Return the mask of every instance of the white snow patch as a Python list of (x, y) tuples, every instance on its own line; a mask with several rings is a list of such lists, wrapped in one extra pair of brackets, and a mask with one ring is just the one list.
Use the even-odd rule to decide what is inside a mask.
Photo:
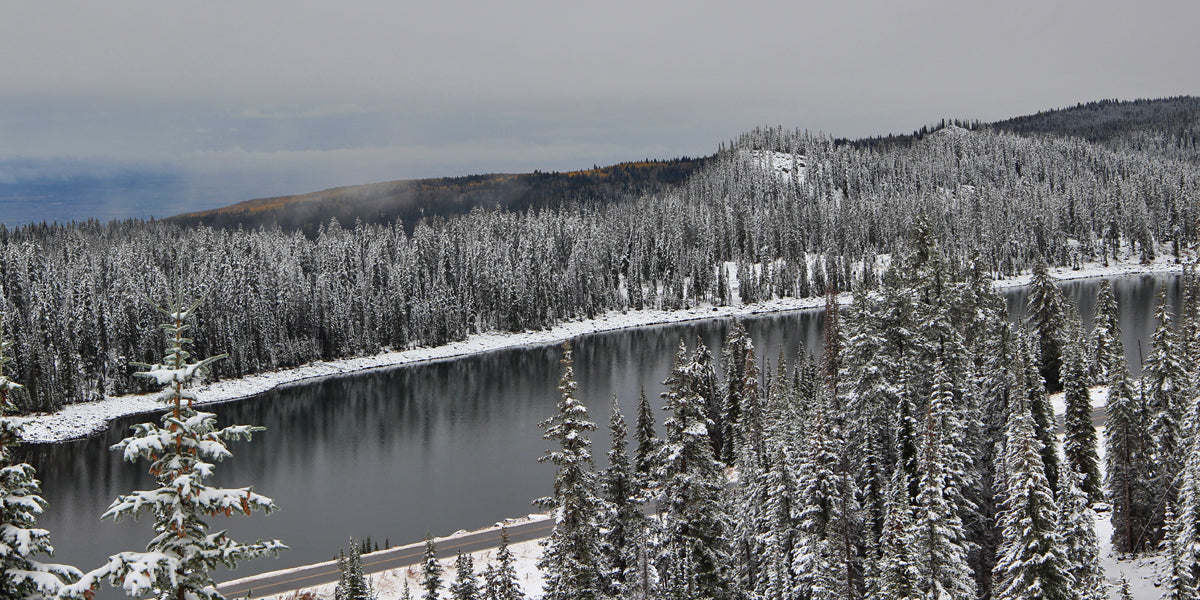
[(767, 171), (775, 173), (784, 183), (789, 183), (795, 178), (797, 184), (805, 183), (807, 168), (804, 155), (786, 153), (776, 151), (755, 150), (742, 153), (759, 167)]

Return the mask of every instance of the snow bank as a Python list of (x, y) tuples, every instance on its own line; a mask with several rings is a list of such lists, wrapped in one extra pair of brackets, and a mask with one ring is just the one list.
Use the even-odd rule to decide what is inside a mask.
[[(754, 304), (718, 307), (703, 305), (691, 309), (671, 311), (658, 310), (612, 311), (594, 319), (562, 323), (548, 330), (513, 333), (495, 332), (473, 335), (466, 340), (436, 347), (385, 352), (378, 355), (307, 364), (299, 367), (215, 382), (195, 389), (197, 405), (240, 399), (262, 393), (282, 385), (374, 369), (453, 359), (504, 349), (553, 345), (584, 335), (647, 326), (820, 308), (824, 305), (824, 297), (811, 298), (779, 298)], [(85, 437), (103, 431), (111, 420), (125, 416), (160, 412), (165, 407), (156, 401), (157, 393), (111, 397), (99, 401), (69, 404), (55, 413), (11, 418), (24, 425), (23, 440), (32, 443), (50, 443)], [(1182, 268), (1164, 253), (1151, 265), (1138, 264), (1135, 257), (1109, 266), (1093, 265), (1076, 270), (1065, 268), (1053, 269), (1051, 273), (1056, 279), (1065, 280), (1106, 276), (1157, 273), (1180, 273)], [(998, 289), (1027, 285), (1030, 279), (1029, 274), (995, 282)], [(837, 300), (844, 305), (850, 301), (850, 295), (843, 293)]]

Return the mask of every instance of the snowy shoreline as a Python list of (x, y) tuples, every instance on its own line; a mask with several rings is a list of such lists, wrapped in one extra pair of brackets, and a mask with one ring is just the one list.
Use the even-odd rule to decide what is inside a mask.
[[(513, 333), (495, 332), (472, 335), (465, 340), (436, 347), (384, 352), (377, 355), (311, 363), (293, 368), (251, 375), (242, 378), (218, 381), (196, 389), (197, 404), (212, 404), (239, 400), (287, 385), (372, 370), (456, 359), (501, 350), (554, 345), (579, 336), (642, 327), (815, 309), (824, 306), (824, 297), (809, 298), (781, 298), (754, 304), (730, 306), (701, 306), (673, 311), (652, 310), (611, 311), (594, 319), (562, 323), (548, 330)], [(27, 443), (54, 443), (83, 438), (104, 431), (112, 420), (128, 416), (160, 412), (164, 408), (156, 401), (157, 393), (110, 397), (99, 401), (71, 404), (54, 413), (11, 418), (24, 426), (23, 441)], [(1091, 265), (1079, 269), (1061, 268), (1051, 269), (1051, 275), (1061, 281), (1099, 277), (1181, 273), (1182, 267), (1162, 253), (1152, 264), (1142, 265), (1132, 258), (1110, 266)], [(1031, 274), (995, 281), (997, 290), (1028, 285)], [(839, 304), (848, 304), (851, 294), (844, 293), (838, 296)]]

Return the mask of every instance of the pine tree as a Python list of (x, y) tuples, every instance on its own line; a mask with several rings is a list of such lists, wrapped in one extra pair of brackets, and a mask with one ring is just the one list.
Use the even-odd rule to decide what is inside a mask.
[(722, 436), (723, 443), (718, 457), (728, 465), (735, 461), (737, 445), (744, 430), (740, 425), (746, 388), (748, 382), (746, 376), (747, 358), (753, 356), (753, 342), (741, 321), (735, 319), (727, 335), (722, 351), (722, 361), (725, 367), (725, 390), (722, 409), (722, 419), (725, 430)]
[(421, 586), (424, 591), (422, 600), (438, 600), (443, 583), (442, 577), (444, 570), (437, 558), (436, 546), (432, 537), (427, 535), (425, 539), (425, 545), (422, 563), (422, 573)]
[(873, 592), (868, 596), (872, 600), (917, 600), (923, 597), (918, 586), (921, 577), (912, 548), (913, 524), (912, 508), (909, 501), (907, 477), (903, 469), (897, 468), (886, 491), (884, 526), (880, 541), (878, 572)]
[(1150, 494), (1149, 481), (1152, 465), (1149, 451), (1150, 439), (1146, 417), (1128, 374), (1123, 357), (1116, 364), (1111, 374), (1106, 409), (1106, 485), (1112, 508), (1112, 546), (1117, 552), (1128, 553), (1140, 552), (1145, 546), (1144, 532), (1154, 505), (1154, 499)]
[(564, 342), (563, 373), (558, 389), (561, 395), (557, 414), (538, 424), (545, 430), (544, 438), (558, 443), (560, 449), (548, 451), (538, 462), (550, 462), (557, 466), (553, 496), (537, 500), (537, 504), (551, 512), (555, 522), (553, 532), (541, 542), (545, 549), (538, 565), (545, 575), (544, 596), (547, 600), (590, 599), (602, 596), (600, 535), (597, 518), (607, 508), (597, 495), (588, 432), (596, 430), (589, 418), (587, 408), (576, 398), (577, 384), (574, 379), (571, 346)]
[(1040, 443), (1034, 435), (1032, 420), (1027, 404), (1021, 403), (1010, 414), (1004, 459), (1005, 483), (1005, 498), (1001, 520), (1003, 540), (1000, 555), (994, 570), (993, 598), (1000, 600), (1074, 600), (1073, 584), (1057, 531), (1057, 507), (1041, 460)]
[(474, 563), (472, 557), (460, 550), (455, 563), (456, 573), (455, 581), (449, 587), (450, 597), (454, 600), (479, 600), (480, 594), (478, 579), (474, 571)]
[(1119, 595), (1119, 600), (1134, 600), (1128, 579), (1123, 574), (1120, 580)]
[(639, 477), (642, 490), (649, 489), (655, 468), (655, 459), (658, 453), (661, 442), (657, 435), (653, 410), (643, 387), (639, 392), (635, 430), (636, 452), (634, 466)]
[(1124, 357), (1119, 324), (1118, 305), (1108, 280), (1101, 280), (1097, 297), (1089, 342), (1090, 358), (1089, 380), (1093, 384), (1106, 384), (1111, 374), (1116, 367), (1117, 360)]
[(1042, 373), (1042, 369), (1037, 368), (1038, 361), (1036, 345), (1032, 346), (1027, 345), (1023, 358), (1025, 382), (1024, 387), (1027, 392), (1027, 405), (1031, 413), (1036, 438), (1038, 439), (1046, 478), (1053, 494), (1058, 490), (1059, 454), (1056, 448), (1056, 436), (1057, 422)]
[[(1172, 322), (1169, 303), (1164, 289), (1160, 294), (1155, 316), (1159, 324), (1152, 336), (1152, 349), (1145, 366), (1142, 379), (1147, 411), (1150, 417), (1150, 431), (1153, 443), (1153, 473), (1152, 492), (1155, 496), (1168, 502), (1174, 501), (1178, 491), (1175, 480), (1183, 468), (1185, 441), (1184, 420), (1188, 412), (1186, 395), (1190, 386), (1190, 379), (1184, 364), (1181, 347)], [(1160, 513), (1151, 516), (1151, 540), (1160, 539), (1164, 522)]]
[(361, 550), (357, 542), (351, 538), (349, 552), (339, 551), (338, 565), (340, 573), (339, 582), (335, 588), (334, 596), (335, 600), (375, 600), (377, 596), (362, 569), (361, 556)]
[(1166, 592), (1163, 596), (1163, 600), (1194, 600), (1196, 591), (1196, 583), (1190, 562), (1194, 551), (1192, 546), (1196, 541), (1189, 535), (1192, 525), (1180, 515), (1175, 502), (1168, 502), (1165, 515), (1165, 527), (1162, 545), (1167, 561), (1169, 570), (1166, 580)]
[(494, 569), (493, 576), (489, 580), (489, 600), (524, 600), (524, 593), (520, 586), (515, 569), (515, 559), (509, 547), (509, 540), (506, 527), (501, 527), (501, 541), (496, 555), (498, 563)]
[(606, 596), (617, 597), (623, 594), (627, 582), (633, 579), (636, 566), (633, 559), (645, 525), (645, 515), (638, 501), (640, 494), (627, 451), (627, 428), (617, 397), (613, 396), (609, 426), (611, 447), (608, 453), (609, 465), (602, 474), (600, 485), (601, 496), (609, 508), (605, 513), (605, 518), (602, 526), (604, 553), (606, 557)]
[(974, 578), (967, 561), (968, 547), (958, 503), (951, 495), (954, 487), (951, 482), (962, 479), (962, 460), (958, 455), (963, 451), (954, 443), (953, 392), (943, 365), (939, 361), (935, 366), (934, 389), (929, 401), (921, 454), (918, 460), (919, 491), (915, 502), (913, 536), (910, 542), (920, 576), (918, 587), (927, 598), (969, 598), (975, 595)]
[(1048, 273), (1048, 267), (1043, 257), (1039, 258), (1034, 268), (1032, 278), (1029, 285), (1028, 320), (1034, 332), (1039, 351), (1041, 374), (1048, 392), (1052, 394), (1060, 391), (1061, 353), (1066, 326), (1066, 301)]
[(1083, 476), (1064, 465), (1064, 472), (1060, 479), (1064, 483), (1060, 494), (1058, 523), (1065, 559), (1080, 600), (1107, 600), (1109, 587), (1100, 560), (1099, 546), (1095, 532), (1096, 515), (1091, 508), (1091, 501), (1081, 485)]
[(1103, 495), (1103, 484), (1100, 473), (1096, 431), (1092, 419), (1091, 397), (1085, 379), (1085, 367), (1082, 349), (1075, 342), (1068, 342), (1064, 348), (1061, 379), (1063, 384), (1065, 405), (1063, 447), (1066, 469), (1082, 475), (1081, 488), (1091, 502), (1101, 501)]
[(694, 388), (698, 368), (695, 360), (688, 361), (685, 345), (681, 341), (672, 372), (666, 383), (669, 389), (662, 395), (671, 414), (665, 424), (667, 434), (659, 455), (660, 509), (663, 553), (658, 560), (667, 595), (674, 598), (722, 598), (729, 592), (728, 571), (730, 557), (726, 544), (729, 516), (725, 505), (723, 469), (713, 453), (703, 399)]
[(226, 355), (192, 361), (187, 347), (193, 341), (185, 337), (199, 301), (187, 305), (181, 288), (177, 288), (173, 300), (162, 310), (169, 321), (160, 327), (166, 332), (168, 349), (162, 364), (139, 365), (146, 370), (137, 374), (167, 387), (158, 399), (169, 407), (160, 426), (148, 422), (134, 426), (134, 434), (111, 447), (130, 461), (149, 459), (152, 463), (150, 471), (160, 487), (118, 497), (101, 517), (119, 520), (149, 512), (154, 515), (154, 534), (145, 552), (124, 552), (111, 556), (105, 565), (86, 574), (76, 583), (63, 590), (63, 596), (76, 597), (87, 595), (105, 579), (132, 596), (152, 595), (161, 600), (191, 600), (220, 599), (210, 572), (219, 565), (232, 568), (240, 561), (276, 554), (287, 547), (277, 540), (242, 543), (229, 539), (224, 531), (211, 533), (206, 518), (238, 512), (248, 515), (257, 510), (274, 511), (274, 501), (247, 488), (227, 489), (209, 487), (204, 481), (212, 476), (213, 462), (231, 457), (226, 441), (249, 438), (263, 428), (239, 424), (216, 430), (216, 415), (193, 408), (194, 395), (187, 387), (201, 379), (212, 364)]
[(73, 582), (82, 575), (76, 568), (64, 565), (43, 563), (33, 558), (39, 555), (52, 556), (54, 551), (48, 530), (36, 528), (36, 519), (46, 505), (33, 467), (26, 463), (13, 464), (11, 453), (20, 438), (21, 426), (2, 415), (14, 409), (10, 399), (11, 393), (23, 387), (5, 376), (5, 370), (12, 359), (7, 355), (12, 344), (5, 335), (3, 319), (0, 315), (0, 600), (40, 600), (54, 597), (65, 583)]

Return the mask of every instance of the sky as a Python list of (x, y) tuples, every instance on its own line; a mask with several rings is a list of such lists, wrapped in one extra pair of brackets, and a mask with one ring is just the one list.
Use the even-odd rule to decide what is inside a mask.
[[(1183, 1), (856, 1), (539, 1), (475, 2), (412, 0), (262, 0), (50, 2), (14, 0), (5, 3), (0, 39), (0, 220), (37, 219), (37, 197), (71, 203), (70, 192), (45, 192), (47, 182), (71, 182), (63, 189), (113, 187), (111, 196), (94, 202), (106, 216), (158, 216), (261, 197), (384, 180), (494, 172), (577, 169), (629, 160), (711, 154), (720, 143), (758, 125), (781, 125), (849, 137), (908, 132), (944, 117), (993, 120), (1104, 98), (1128, 99), (1200, 94), (1199, 2)], [(121, 181), (136, 181), (137, 193), (124, 194)]]

